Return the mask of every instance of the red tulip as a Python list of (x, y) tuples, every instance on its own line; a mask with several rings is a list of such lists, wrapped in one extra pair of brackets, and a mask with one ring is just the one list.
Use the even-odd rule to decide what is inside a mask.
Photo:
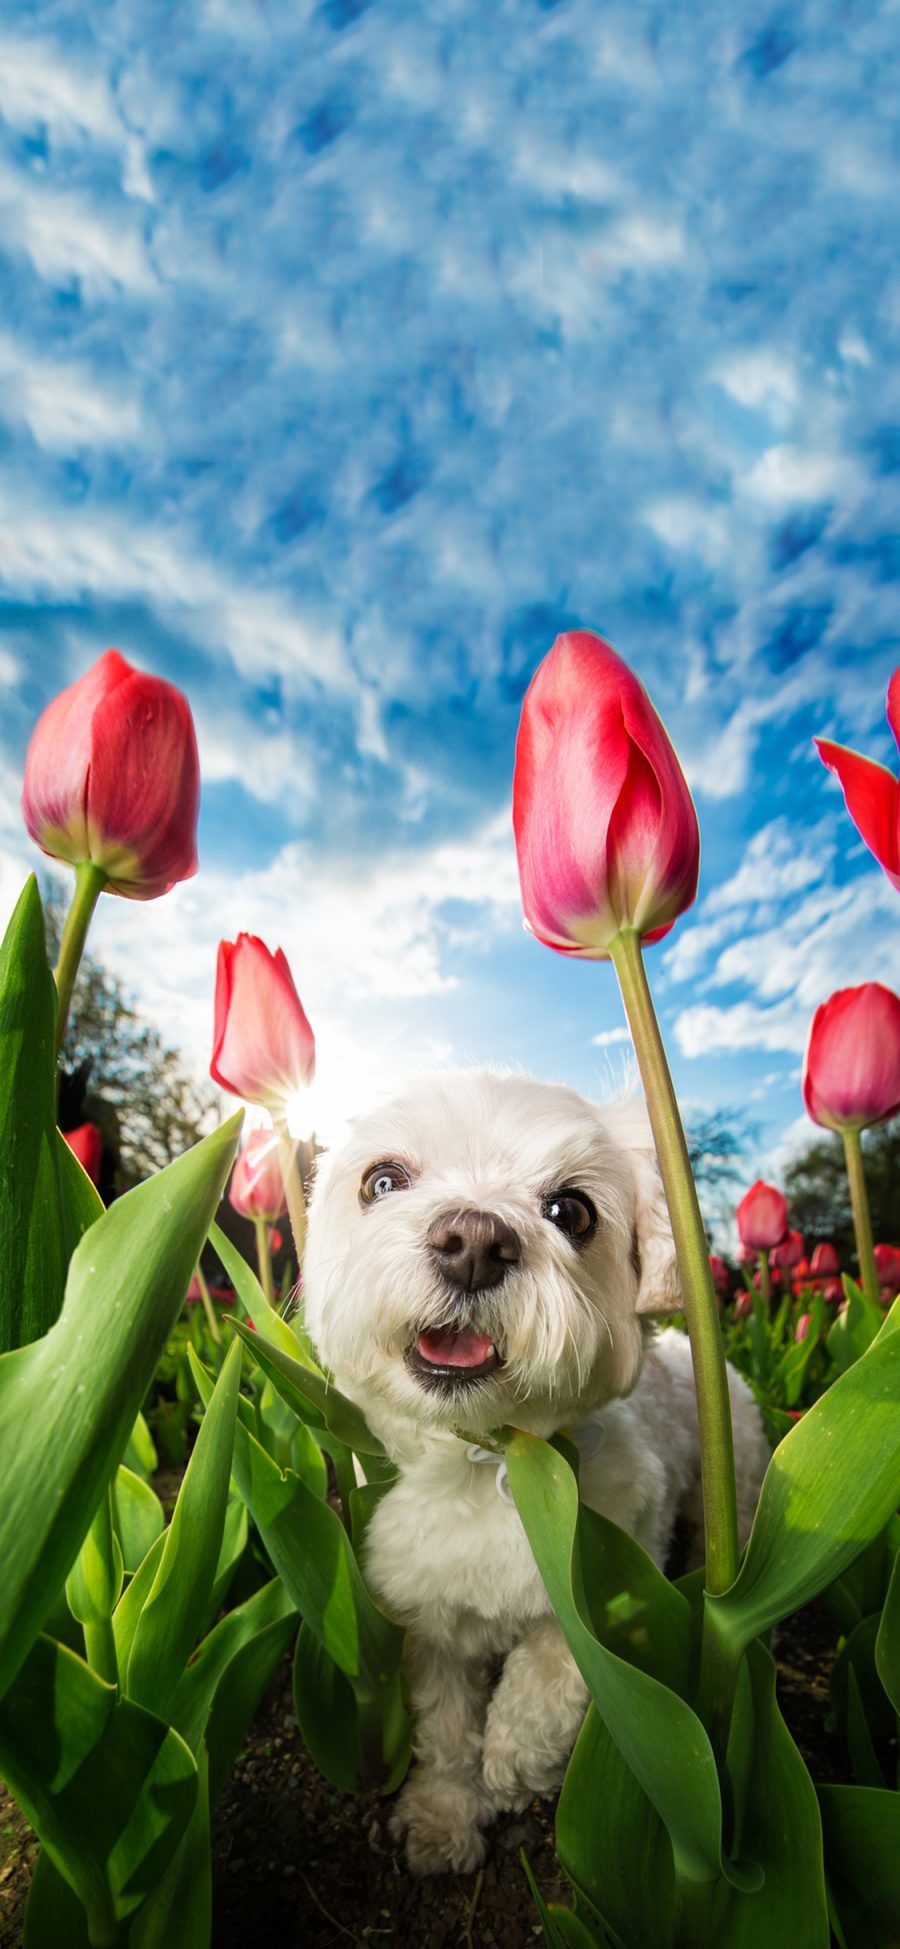
[[(840, 745), (816, 738), (814, 742), (823, 762), (837, 777), (843, 789), (847, 808), (863, 839), (895, 888), (900, 889), (900, 781), (884, 766)], [(899, 668), (890, 679), (887, 695), (887, 718), (896, 741), (900, 747), (900, 672)]]
[(739, 1234), (742, 1245), (755, 1250), (768, 1250), (781, 1243), (787, 1231), (787, 1204), (782, 1192), (758, 1180), (739, 1203), (736, 1214)]
[(752, 1311), (752, 1301), (750, 1293), (746, 1290), (736, 1298), (733, 1313), (735, 1320), (739, 1320), (748, 1317)]
[(214, 1080), (233, 1093), (283, 1116), (286, 1101), (313, 1080), (316, 1044), (293, 982), (286, 958), (280, 949), (273, 955), (259, 938), (241, 933), (235, 943), (220, 942), (216, 979), (214, 1044), (211, 1071)]
[(826, 1302), (841, 1301), (844, 1296), (843, 1287), (841, 1281), (836, 1279), (827, 1279), (823, 1287), (823, 1296)]
[(900, 1107), (900, 996), (876, 981), (837, 992), (814, 1013), (804, 1064), (802, 1082), (804, 1104), (812, 1120), (834, 1130), (856, 1130), (888, 1120)]
[(47, 855), (78, 865), (90, 861), (107, 875), (107, 890), (136, 900), (154, 899), (197, 871), (196, 830), (199, 802), (199, 769), (195, 734), (188, 702), (171, 684), (133, 669), (116, 650), (109, 650), (75, 683), (60, 693), (44, 711), (33, 733), (26, 760), (22, 808), (29, 833)]
[(196, 1273), (192, 1277), (185, 1298), (185, 1304), (192, 1304), (201, 1302), (203, 1296), (199, 1280)]
[(798, 1267), (804, 1262), (804, 1243), (802, 1235), (798, 1230), (789, 1231), (785, 1239), (771, 1251), (770, 1264), (773, 1268), (790, 1269)]
[(882, 1293), (886, 1293), (890, 1296), (900, 1291), (900, 1250), (890, 1245), (879, 1244), (874, 1247), (874, 1256)]
[(715, 1254), (710, 1254), (709, 1262), (713, 1277), (713, 1283), (718, 1294), (723, 1295), (729, 1290), (731, 1279), (730, 1268), (722, 1258)]
[(794, 1337), (796, 1342), (800, 1343), (807, 1337), (812, 1318), (811, 1313), (805, 1312), (799, 1316), (796, 1324)]
[(234, 1166), (228, 1197), (234, 1209), (242, 1215), (253, 1219), (260, 1218), (272, 1223), (286, 1210), (283, 1179), (278, 1153), (278, 1140), (274, 1131), (261, 1130), (251, 1133)]
[(66, 1142), (88, 1176), (96, 1186), (99, 1180), (103, 1149), (103, 1138), (97, 1126), (90, 1121), (80, 1126), (62, 1133)]
[(560, 635), (533, 677), (524, 701), (517, 743), (513, 798), (513, 817), (526, 926), (544, 943), (567, 955), (608, 959), (609, 944), (623, 928), (634, 928), (646, 942), (661, 939), (696, 896), (700, 837), (693, 803), (672, 745), (640, 681), (604, 640), (588, 631)]
[(827, 1241), (817, 1244), (813, 1252), (810, 1268), (811, 1277), (815, 1279), (836, 1274), (840, 1271), (840, 1262), (835, 1246)]

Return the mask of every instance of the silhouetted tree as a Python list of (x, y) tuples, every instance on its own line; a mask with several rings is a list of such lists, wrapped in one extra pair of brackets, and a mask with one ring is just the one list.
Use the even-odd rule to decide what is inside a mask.
[[(784, 1186), (789, 1204), (791, 1225), (802, 1231), (809, 1248), (822, 1239), (834, 1242), (843, 1265), (851, 1270), (855, 1264), (855, 1249), (850, 1201), (842, 1140), (838, 1134), (823, 1131), (820, 1137), (785, 1167)], [(863, 1133), (863, 1156), (874, 1237), (877, 1243), (900, 1244), (900, 1118)]]

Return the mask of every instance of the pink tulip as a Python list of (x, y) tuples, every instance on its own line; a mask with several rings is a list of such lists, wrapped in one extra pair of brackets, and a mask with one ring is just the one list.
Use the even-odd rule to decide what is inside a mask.
[(810, 1312), (805, 1312), (799, 1316), (796, 1324), (794, 1338), (797, 1343), (802, 1342), (808, 1335), (809, 1329), (811, 1324), (812, 1316)]
[(747, 1267), (756, 1263), (758, 1256), (758, 1252), (755, 1248), (740, 1241), (737, 1256), (740, 1266)]
[(633, 927), (646, 942), (661, 939), (696, 896), (700, 838), (693, 802), (668, 737), (640, 681), (604, 640), (586, 630), (560, 635), (533, 677), (523, 704), (517, 743), (513, 796), (513, 817), (526, 926), (545, 944), (567, 955), (603, 959), (619, 931)]
[(316, 1043), (294, 985), (287, 960), (280, 949), (273, 955), (259, 938), (241, 933), (235, 943), (220, 942), (216, 979), (214, 1045), (210, 1074), (223, 1088), (280, 1116), (288, 1099), (313, 1081)]
[(228, 1197), (234, 1209), (244, 1216), (274, 1222), (286, 1209), (283, 1178), (278, 1153), (278, 1140), (274, 1131), (261, 1130), (251, 1133), (234, 1166)]
[(886, 1293), (890, 1296), (900, 1291), (900, 1249), (890, 1245), (879, 1244), (874, 1246), (874, 1256), (882, 1293)]
[(192, 1277), (185, 1298), (185, 1304), (192, 1304), (201, 1302), (203, 1295), (199, 1280), (196, 1273)]
[(723, 1295), (728, 1292), (731, 1280), (730, 1268), (722, 1258), (715, 1254), (710, 1254), (709, 1262), (713, 1277), (713, 1283), (718, 1294)]
[(837, 1274), (840, 1270), (840, 1262), (835, 1246), (827, 1241), (817, 1244), (813, 1252), (810, 1268), (811, 1278), (816, 1279)]
[(199, 769), (195, 734), (188, 702), (171, 684), (133, 669), (116, 650), (109, 650), (76, 682), (61, 692), (44, 711), (33, 733), (26, 760), (22, 808), (29, 833), (46, 854), (77, 865), (90, 861), (105, 873), (109, 892), (140, 900), (156, 898), (197, 871), (196, 831), (199, 803)]
[(734, 1320), (739, 1320), (749, 1317), (752, 1312), (752, 1299), (750, 1294), (746, 1289), (743, 1293), (739, 1294), (735, 1301), (733, 1312)]
[(880, 983), (874, 982), (835, 992), (814, 1014), (803, 1068), (802, 1091), (807, 1112), (819, 1125), (836, 1130), (856, 1130), (888, 1120), (900, 1107), (900, 997)]
[[(843, 789), (847, 808), (863, 839), (895, 888), (900, 889), (900, 781), (884, 766), (840, 745), (816, 738), (814, 742), (823, 762), (838, 779)], [(900, 672), (899, 668), (890, 679), (887, 695), (887, 718), (895, 739), (900, 747)]]
[(786, 1269), (797, 1268), (804, 1260), (804, 1243), (802, 1235), (798, 1230), (789, 1231), (785, 1239), (771, 1251), (770, 1264), (773, 1268)]
[(744, 1246), (757, 1250), (768, 1250), (782, 1242), (787, 1231), (787, 1204), (782, 1192), (758, 1180), (739, 1203), (736, 1215), (740, 1240)]
[(103, 1138), (97, 1126), (90, 1121), (80, 1126), (62, 1133), (66, 1142), (85, 1172), (95, 1185), (98, 1185), (103, 1151)]
[(842, 1301), (844, 1297), (842, 1281), (834, 1279), (827, 1279), (823, 1287), (823, 1296), (826, 1302), (832, 1303)]

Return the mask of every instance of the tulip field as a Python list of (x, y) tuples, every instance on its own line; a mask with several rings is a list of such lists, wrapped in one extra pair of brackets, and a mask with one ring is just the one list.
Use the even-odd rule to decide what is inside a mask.
[[(397, 1461), (322, 1365), (303, 1318), (307, 1190), (286, 1108), (315, 1072), (315, 1040), (284, 953), (247, 932), (222, 943), (211, 979), (213, 1081), (234, 1099), (234, 1113), (189, 1151), (104, 1206), (97, 1189), (102, 1141), (93, 1124), (58, 1130), (58, 1066), (73, 989), (99, 898), (157, 899), (195, 872), (199, 766), (190, 709), (181, 693), (109, 650), (35, 725), (25, 770), (22, 811), (32, 840), (75, 877), (57, 964), (51, 970), (38, 880), (22, 890), (0, 951), (0, 1431), (5, 1486), (0, 1521), (0, 1774), (40, 1846), (21, 1928), (25, 1949), (206, 1949), (224, 1939), (210, 1868), (217, 1809), (255, 1718), (290, 1663), (296, 1738), (366, 1849), (361, 1808), (384, 1829), (415, 1749), (401, 1627), (366, 1582), (366, 1530), (397, 1477)], [(757, 1181), (736, 1204), (739, 1257), (711, 1252), (643, 954), (680, 922), (697, 893), (698, 817), (674, 749), (638, 677), (602, 639), (582, 629), (557, 638), (526, 693), (515, 760), (512, 812), (526, 926), (555, 953), (561, 990), (569, 958), (609, 961), (622, 991), (677, 1252), (682, 1325), (693, 1353), (704, 1489), (705, 1568), (667, 1577), (631, 1536), (579, 1500), (579, 1453), (563, 1428), (546, 1440), (519, 1426), (459, 1431), (502, 1450), (510, 1494), (590, 1702), (555, 1808), (556, 1871), (550, 1888), (525, 1854), (519, 1874), (533, 1939), (564, 1949), (896, 1949), (900, 1941), (900, 1240), (872, 1236), (863, 1133), (900, 1113), (900, 998), (877, 981), (824, 996), (810, 1024), (801, 1091), (809, 1119), (843, 1146), (856, 1243), (853, 1263), (797, 1229), (780, 1186)], [(811, 1603), (828, 1644), (827, 1772), (809, 1766), (781, 1716), (775, 1659)], [(845, 793), (848, 829), (900, 892), (900, 781), (864, 756), (821, 742), (819, 754)], [(751, 1537), (741, 1552), (726, 1359), (748, 1380), (773, 1451)], [(478, 1935), (484, 1869), (454, 1895), (455, 1941), (504, 1945), (501, 1925)], [(324, 1908), (309, 1861), (289, 1859), (299, 1941)], [(177, 1493), (167, 1514), (159, 1490), (159, 1460), (178, 1465)], [(333, 1940), (363, 1940), (356, 1915), (330, 1916)], [(900, 744), (900, 670), (888, 687), (888, 719)], [(234, 1243), (234, 1214), (250, 1223), (248, 1257)], [(242, 1143), (242, 1105), (265, 1114)]]

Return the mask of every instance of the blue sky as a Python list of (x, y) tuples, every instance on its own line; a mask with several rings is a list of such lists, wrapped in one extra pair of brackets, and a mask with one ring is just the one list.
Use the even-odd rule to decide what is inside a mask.
[(136, 0), (98, 10), (21, 6), (0, 35), (0, 680), (0, 898), (6, 911), (34, 854), (21, 830), (17, 800), (27, 737), (40, 707), (109, 645), (183, 686), (194, 707), (205, 777), (199, 878), (151, 907), (106, 899), (94, 943), (199, 1064), (209, 1050), (215, 943), (244, 927), (285, 948), (319, 1040), (319, 1128), (407, 1070), (443, 1060), (514, 1063), (596, 1093), (622, 1072), (621, 1009), (610, 968), (566, 963), (522, 933), (509, 819), (514, 738), (523, 688), (560, 627), (588, 625), (608, 635), (646, 683), (684, 762), (698, 804), (704, 855), (698, 905), (647, 958), (679, 1087), (687, 1106), (750, 1105), (769, 1167), (804, 1133), (798, 1075), (812, 1009), (837, 986), (896, 978), (898, 900), (857, 837), (810, 741), (822, 733), (895, 763), (883, 702), (898, 650), (900, 435), (896, 8), (886, 5), (539, 4), (341, 0), (267, 9), (218, 0), (172, 15)]

